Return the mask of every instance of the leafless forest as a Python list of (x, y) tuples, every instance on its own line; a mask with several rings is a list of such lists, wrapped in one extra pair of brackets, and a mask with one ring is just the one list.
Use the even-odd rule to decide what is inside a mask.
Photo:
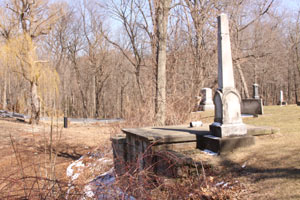
[(252, 83), (260, 84), (260, 93), (265, 105), (277, 104), (279, 97), (279, 91), (283, 89), (286, 102), (291, 103), (299, 102), (300, 64), (300, 9), (285, 9), (285, 1), (267, 0), (91, 0), (58, 1), (38, 0), (3, 0), (0, 4), (0, 86), (1, 108), (30, 115), (32, 122), (38, 122), (41, 116), (55, 116), (106, 118), (124, 118), (133, 123), (164, 124), (180, 123), (194, 107), (195, 98), (203, 87), (217, 88), (217, 15), (223, 12), (229, 15), (231, 40), (236, 86), (243, 98), (252, 97)]

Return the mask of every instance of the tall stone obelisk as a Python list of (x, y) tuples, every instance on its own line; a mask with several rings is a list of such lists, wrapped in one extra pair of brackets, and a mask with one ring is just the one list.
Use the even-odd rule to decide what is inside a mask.
[(220, 137), (233, 136), (239, 136), (247, 134), (247, 129), (245, 124), (243, 124), (241, 116), (241, 98), (238, 92), (235, 88), (232, 60), (230, 40), (228, 19), (226, 14), (221, 14), (218, 18), (218, 88), (215, 94), (214, 98), (215, 110), (215, 114), (214, 123), (210, 125), (210, 130), (214, 136)]

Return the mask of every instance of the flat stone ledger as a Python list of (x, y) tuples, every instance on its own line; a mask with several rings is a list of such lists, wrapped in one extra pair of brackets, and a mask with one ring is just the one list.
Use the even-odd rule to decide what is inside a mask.
[(125, 129), (121, 130), (125, 133), (118, 137), (112, 138), (112, 143), (114, 151), (114, 160), (116, 171), (119, 175), (127, 171), (131, 172), (137, 170), (153, 170), (154, 173), (163, 174), (167, 176), (180, 176), (180, 169), (193, 165), (193, 163), (187, 158), (179, 156), (181, 151), (187, 151), (196, 149), (197, 143), (197, 136), (198, 134), (202, 135), (209, 134), (208, 127), (207, 125), (202, 127), (188, 128), (184, 126), (153, 127), (149, 127), (132, 129)]

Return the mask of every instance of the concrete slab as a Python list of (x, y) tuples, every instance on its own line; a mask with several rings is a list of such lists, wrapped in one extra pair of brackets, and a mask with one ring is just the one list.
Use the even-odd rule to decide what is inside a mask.
[(264, 135), (268, 135), (278, 133), (280, 132), (280, 129), (278, 128), (265, 126), (261, 126), (247, 125), (247, 134), (250, 135), (257, 136)]
[[(219, 153), (225, 151), (230, 151), (240, 146), (248, 146), (248, 144), (253, 144), (254, 140), (253, 136), (256, 136), (272, 134), (279, 132), (279, 129), (271, 127), (247, 125), (247, 135), (243, 136), (230, 137), (222, 138), (213, 136), (209, 130), (209, 124), (205, 124), (200, 127), (189, 127), (189, 125), (170, 126), (137, 128), (125, 129), (122, 130), (126, 135), (127, 152), (129, 153), (128, 157), (132, 157), (134, 161), (134, 157), (146, 150), (147, 146), (151, 146), (152, 151), (172, 150), (175, 151), (184, 151), (199, 148), (203, 150), (206, 149)], [(131, 154), (134, 156), (129, 156)]]
[(201, 127), (191, 127), (191, 128), (187, 125), (175, 126), (153, 127), (138, 128), (128, 129), (123, 129), (122, 131), (126, 134), (133, 135), (142, 139), (147, 140), (152, 143), (161, 144), (179, 143), (186, 142), (196, 142), (196, 134), (199, 135), (205, 135), (210, 134), (208, 124), (206, 124)]

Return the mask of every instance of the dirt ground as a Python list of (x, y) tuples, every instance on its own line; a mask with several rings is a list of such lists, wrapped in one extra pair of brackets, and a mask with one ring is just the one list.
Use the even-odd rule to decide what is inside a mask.
[(112, 157), (110, 140), (111, 134), (117, 133), (120, 129), (118, 124), (90, 124), (76, 123), (72, 124), (66, 129), (62, 128), (62, 124), (53, 122), (52, 131), (52, 146), (51, 143), (51, 127), (50, 122), (42, 123), (37, 126), (33, 126), (26, 123), (18, 122), (13, 119), (2, 118), (0, 121), (0, 199), (13, 199), (27, 196), (31, 196), (25, 190), (29, 191), (33, 188), (44, 192), (46, 185), (50, 184), (45, 179), (54, 179), (60, 182), (60, 188), (62, 193), (66, 193), (66, 188), (69, 180), (66, 176), (66, 170), (69, 164), (78, 159), (83, 155), (93, 152), (100, 152), (101, 156)]
[[(112, 152), (110, 142), (110, 136), (120, 132), (120, 124), (70, 124), (69, 129), (63, 129), (61, 124), (54, 124), (52, 128), (52, 148), (50, 148), (50, 142), (51, 128), (50, 123), (43, 123), (38, 126), (33, 126), (10, 119), (0, 119), (0, 199), (15, 199), (21, 196), (28, 196), (28, 188), (37, 188), (46, 187), (47, 184), (41, 180), (37, 181), (37, 177), (41, 177), (59, 180), (60, 184), (67, 187), (68, 181), (66, 174), (66, 169), (73, 161), (90, 152), (100, 152), (101, 156), (112, 157)], [(244, 122), (248, 124), (270, 126), (276, 127), (280, 128), (280, 133), (269, 135), (256, 137), (256, 144), (222, 156), (211, 156), (201, 153), (195, 156), (198, 159), (212, 164), (219, 174), (218, 180), (224, 176), (224, 183), (230, 179), (240, 182), (243, 186), (243, 191), (240, 191), (238, 199), (300, 199), (300, 106), (290, 105), (288, 106), (266, 106), (264, 115), (257, 118), (245, 118)], [(209, 123), (213, 118), (213, 113), (209, 112), (193, 118), (197, 120), (202, 120)], [(28, 178), (35, 178), (34, 181), (29, 181)], [(94, 172), (95, 177), (99, 173)], [(50, 151), (52, 151), (50, 158)]]

